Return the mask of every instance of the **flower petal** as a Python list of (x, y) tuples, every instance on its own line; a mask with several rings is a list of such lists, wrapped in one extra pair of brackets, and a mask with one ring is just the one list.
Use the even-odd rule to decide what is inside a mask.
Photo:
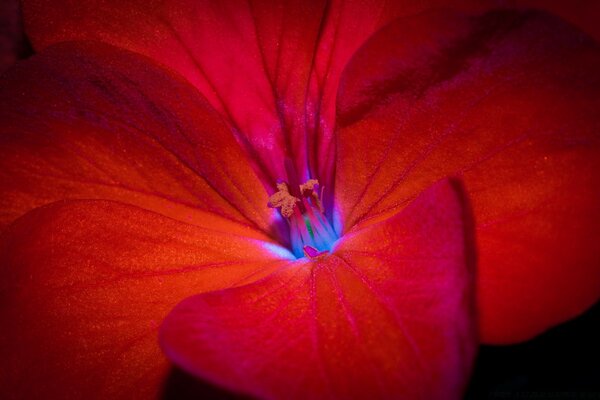
[(157, 327), (173, 306), (192, 294), (244, 284), (263, 277), (289, 262), (269, 252), (264, 242), (217, 232), (182, 223), (135, 207), (107, 201), (70, 201), (56, 203), (33, 211), (18, 220), (7, 229), (0, 243), (1, 276), (0, 339), (0, 391), (6, 398), (128, 398), (156, 398), (162, 389), (169, 367), (157, 344)]
[[(332, 188), (334, 149), (331, 142), (334, 122), (334, 105), (339, 77), (347, 61), (358, 47), (374, 32), (396, 16), (414, 13), (449, 1), (445, 0), (387, 2), (378, 0), (360, 1), (250, 1), (246, 2), (205, 0), (119, 1), (32, 0), (23, 2), (28, 30), (36, 49), (59, 41), (89, 39), (100, 40), (146, 55), (182, 74), (205, 95), (212, 105), (226, 117), (266, 183), (274, 190), (275, 179), (286, 179), (285, 157), (291, 158), (299, 175), (288, 180), (319, 178), (326, 188)], [(461, 0), (453, 5), (467, 8), (485, 2), (481, 0)]]
[(234, 391), (268, 399), (368, 398), (439, 399), (459, 398), (469, 374), (477, 342), (474, 327), (471, 276), (467, 265), (472, 259), (472, 244), (466, 241), (465, 211), (454, 188), (446, 181), (426, 192), (403, 212), (384, 222), (344, 238), (333, 253), (310, 260), (300, 260), (253, 284), (237, 288), (203, 294), (185, 300), (170, 313), (161, 327), (161, 344), (169, 358), (187, 371)]
[(265, 206), (268, 196), (227, 126), (220, 117), (192, 87), (174, 75), (154, 65), (144, 57), (103, 44), (68, 43), (55, 46), (20, 64), (5, 75), (0, 84), (0, 210), (0, 225), (5, 225), (24, 213), (38, 206), (58, 200), (84, 198), (118, 200), (195, 224), (225, 226), (227, 220), (231, 221), (227, 228), (251, 235), (253, 230), (269, 231), (271, 211)]
[(444, 176), (461, 175), (473, 204), (479, 248), (478, 288), (482, 338), (487, 343), (513, 342), (529, 338), (549, 327), (577, 315), (597, 300), (600, 294), (600, 230), (600, 135), (600, 52), (595, 42), (554, 17), (538, 13), (493, 12), (476, 19), (438, 13), (400, 20), (375, 36), (354, 58), (344, 76), (339, 96), (339, 138), (336, 191), (346, 232), (357, 224), (368, 224), (398, 211), (428, 185)]

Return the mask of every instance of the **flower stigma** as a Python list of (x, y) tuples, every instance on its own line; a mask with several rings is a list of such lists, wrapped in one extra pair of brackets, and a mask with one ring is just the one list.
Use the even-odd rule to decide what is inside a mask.
[(310, 179), (296, 187), (283, 182), (277, 184), (277, 192), (270, 196), (268, 203), (269, 208), (279, 208), (281, 214), (288, 222), (290, 233), (291, 250), (296, 257), (316, 258), (329, 252), (333, 243), (338, 239), (337, 235), (325, 215), (322, 204), (323, 190), (317, 179)]

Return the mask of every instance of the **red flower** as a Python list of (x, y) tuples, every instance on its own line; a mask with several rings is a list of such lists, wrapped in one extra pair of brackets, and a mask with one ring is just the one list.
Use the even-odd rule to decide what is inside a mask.
[[(5, 74), (0, 87), (1, 141), (0, 220), (4, 228), (0, 247), (1, 393), (10, 398), (152, 398), (159, 394), (170, 365), (161, 352), (157, 338), (169, 359), (192, 374), (237, 392), (263, 398), (460, 398), (477, 345), (475, 323), (485, 344), (522, 341), (587, 309), (599, 296), (600, 149), (599, 145), (600, 53), (596, 41), (556, 17), (536, 12), (496, 11), (473, 16), (447, 11), (422, 11), (431, 6), (372, 2), (269, 2), (129, 1), (75, 2), (59, 7), (51, 1), (25, 1), (25, 19), (37, 54)], [(287, 224), (267, 204), (288, 205)], [(464, 1), (463, 10), (481, 11), (476, 1)]]

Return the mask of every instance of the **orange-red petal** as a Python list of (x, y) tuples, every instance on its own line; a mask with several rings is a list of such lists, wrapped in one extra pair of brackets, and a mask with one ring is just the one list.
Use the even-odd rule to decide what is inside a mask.
[(131, 204), (191, 223), (251, 235), (269, 232), (271, 212), (265, 205), (267, 193), (229, 129), (221, 118), (195, 89), (176, 75), (157, 66), (146, 58), (105, 44), (80, 42), (59, 44), (19, 64), (5, 75), (0, 85), (0, 226), (4, 226), (22, 214), (38, 206), (62, 199), (109, 199)]
[(469, 265), (473, 260), (473, 247), (468, 238), (467, 213), (454, 187), (447, 182), (442, 182), (423, 194), (401, 213), (392, 218), (342, 239), (333, 253), (292, 263), (264, 279), (246, 286), (198, 295), (184, 301), (170, 313), (161, 328), (161, 344), (169, 358), (189, 372), (234, 391), (266, 399), (319, 399), (324, 398), (355, 399), (447, 399), (460, 398), (469, 374), (477, 343), (474, 314), (472, 277)]
[(463, 179), (474, 209), (479, 257), (478, 290), (482, 338), (487, 343), (504, 343), (524, 340), (587, 309), (600, 296), (600, 207), (600, 113), (600, 50), (593, 40), (555, 17), (539, 13), (519, 13), (503, 11), (472, 18), (444, 13), (435, 13), (399, 20), (371, 39), (352, 60), (341, 85), (338, 106), (339, 119), (336, 194), (346, 231), (358, 224), (367, 224), (395, 213), (431, 183), (445, 176), (458, 175)]
[(183, 223), (136, 207), (105, 201), (70, 201), (60, 202), (34, 210), (18, 220), (6, 230), (0, 243), (0, 326), (0, 392), (4, 398), (76, 399), (89, 398), (108, 399), (159, 398), (170, 367), (158, 346), (158, 326), (173, 306), (188, 296), (206, 291), (237, 286), (259, 279), (289, 262), (269, 251), (272, 245), (253, 239), (223, 233)]

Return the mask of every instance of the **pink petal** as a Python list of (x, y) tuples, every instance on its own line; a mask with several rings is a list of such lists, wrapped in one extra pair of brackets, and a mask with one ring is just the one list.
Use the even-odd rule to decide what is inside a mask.
[(246, 286), (198, 295), (184, 301), (171, 312), (161, 327), (161, 344), (169, 358), (187, 371), (234, 391), (268, 399), (368, 398), (439, 399), (459, 398), (469, 374), (476, 346), (474, 331), (471, 274), (467, 266), (472, 260), (472, 243), (466, 240), (465, 212), (455, 190), (447, 181), (423, 194), (403, 212), (386, 221), (344, 238), (333, 254), (290, 264), (264, 279)]
[(158, 347), (157, 332), (159, 324), (176, 303), (195, 293), (240, 285), (261, 278), (289, 262), (273, 255), (264, 242), (189, 225), (131, 206), (105, 201), (70, 201), (57, 203), (33, 211), (15, 222), (5, 233), (0, 244), (1, 286), (0, 331), (0, 392), (4, 398), (75, 399), (92, 398), (105, 399), (158, 398), (170, 367)]
[(595, 42), (554, 17), (536, 13), (494, 12), (475, 19), (440, 12), (399, 20), (372, 38), (354, 58), (343, 79), (338, 105), (339, 119), (336, 194), (346, 232), (357, 224), (368, 224), (401, 210), (407, 202), (440, 177), (458, 175), (463, 179), (475, 213), (479, 251), (478, 290), (482, 337), (488, 343), (507, 343), (526, 339), (583, 311), (600, 297), (600, 230), (600, 137), (600, 52)]
[(224, 227), (226, 231), (262, 236), (270, 231), (271, 212), (265, 206), (268, 196), (227, 126), (219, 116), (193, 88), (173, 74), (154, 65), (146, 58), (102, 44), (67, 43), (55, 46), (20, 64), (6, 75), (1, 83), (0, 106), (0, 210), (0, 225), (5, 225), (29, 210), (56, 200), (86, 198), (109, 199), (135, 205), (177, 219), (199, 225)]
[[(251, 158), (265, 183), (272, 189), (276, 180), (286, 178), (284, 158), (291, 158), (299, 175), (296, 179), (319, 178), (332, 195), (334, 151), (332, 140), (335, 97), (340, 75), (349, 58), (370, 35), (397, 16), (416, 13), (431, 7), (448, 4), (447, 0), (385, 2), (376, 0), (362, 1), (250, 1), (246, 2), (213, 0), (123, 1), (26, 0), (24, 6), (28, 31), (36, 48), (40, 49), (60, 41), (84, 39), (100, 40), (144, 54), (180, 73), (202, 92), (212, 105), (224, 115)], [(454, 7), (470, 8), (480, 6), (483, 0), (452, 1)]]

